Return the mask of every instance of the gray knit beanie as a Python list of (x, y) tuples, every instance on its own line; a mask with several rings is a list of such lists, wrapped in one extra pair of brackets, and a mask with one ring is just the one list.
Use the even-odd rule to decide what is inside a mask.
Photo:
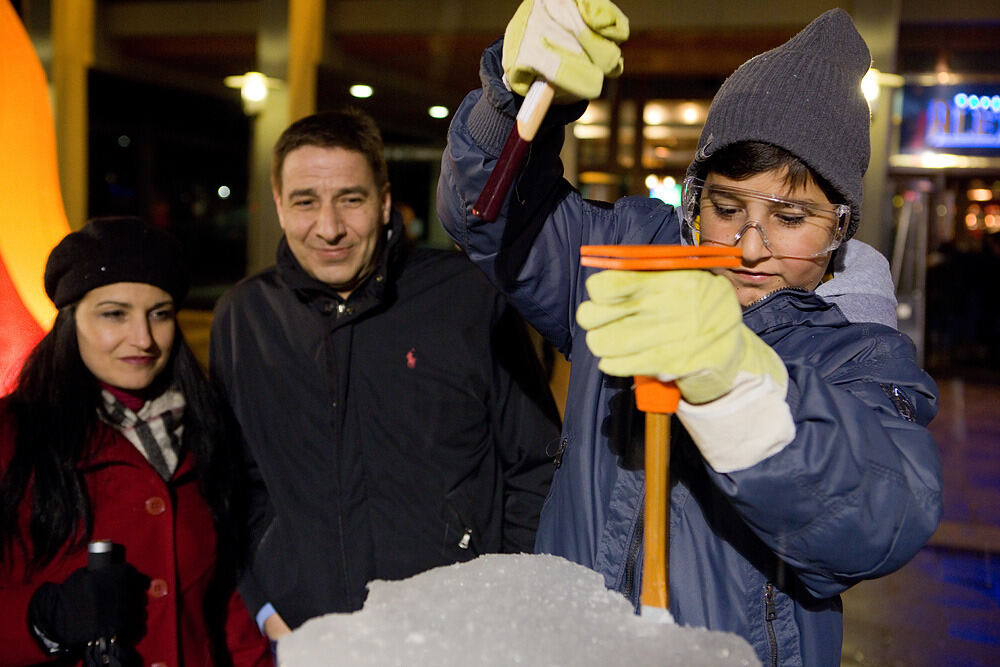
[(870, 111), (859, 84), (871, 65), (870, 51), (848, 15), (843, 9), (832, 9), (821, 15), (787, 42), (744, 63), (723, 84), (713, 100), (700, 138), (696, 155), (687, 172), (688, 176), (704, 177), (704, 162), (715, 152), (734, 143), (752, 141), (768, 143), (781, 147), (800, 159), (835, 188), (851, 208), (851, 218), (846, 238), (853, 236), (859, 223), (862, 198), (862, 179), (868, 165), (870, 153)]

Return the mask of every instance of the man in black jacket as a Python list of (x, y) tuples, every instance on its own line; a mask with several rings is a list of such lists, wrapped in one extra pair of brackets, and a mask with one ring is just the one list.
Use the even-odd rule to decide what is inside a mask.
[(243, 428), (253, 486), (248, 569), (240, 590), (261, 627), (273, 640), (317, 614), (354, 611), (363, 605), (368, 580), (403, 578), (436, 566), (468, 560), (481, 553), (532, 551), (538, 516), (553, 472), (552, 455), (558, 448), (559, 418), (523, 325), (506, 302), (461, 253), (413, 248), (406, 240), (399, 216), (392, 213), (390, 191), (380, 134), (371, 117), (348, 110), (312, 115), (289, 126), (275, 145), (272, 168), (273, 195), (284, 234), (274, 266), (239, 283), (217, 306), (211, 338), (211, 368)]

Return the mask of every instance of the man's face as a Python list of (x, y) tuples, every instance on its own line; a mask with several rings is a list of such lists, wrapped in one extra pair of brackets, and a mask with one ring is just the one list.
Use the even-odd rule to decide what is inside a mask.
[(345, 298), (370, 274), (374, 267), (375, 255), (383, 225), (388, 222), (391, 204), (388, 184), (378, 189), (370, 165), (362, 153), (338, 147), (301, 146), (287, 154), (282, 167), (280, 192), (276, 187), (272, 192), (281, 226), (291, 250), (301, 266), (309, 275), (335, 289)]
[[(826, 270), (830, 257), (829, 253), (807, 259), (784, 257), (775, 257), (765, 245), (759, 230), (750, 228), (742, 237), (738, 244), (742, 254), (741, 265), (734, 268), (718, 269), (713, 271), (728, 278), (736, 290), (740, 304), (745, 307), (774, 291), (787, 287), (797, 287), (812, 291), (818, 286)], [(738, 181), (711, 172), (705, 179), (706, 190), (712, 186), (733, 187), (814, 204), (828, 208), (832, 206), (829, 200), (818, 185), (810, 179), (804, 187), (792, 189), (784, 181), (785, 171), (771, 170)], [(775, 216), (766, 205), (748, 200), (748, 216), (759, 222)], [(830, 226), (835, 225), (831, 219)]]

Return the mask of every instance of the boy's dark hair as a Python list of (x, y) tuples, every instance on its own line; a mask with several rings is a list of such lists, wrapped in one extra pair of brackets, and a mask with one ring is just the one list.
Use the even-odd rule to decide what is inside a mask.
[(785, 149), (768, 143), (752, 141), (745, 141), (731, 144), (711, 155), (699, 165), (701, 171), (696, 175), (703, 180), (709, 173), (715, 173), (734, 180), (744, 180), (758, 174), (771, 171), (784, 172), (784, 182), (791, 190), (805, 186), (811, 181), (816, 183), (832, 204), (846, 204), (844, 195), (800, 159)]
[(347, 107), (338, 110), (321, 112), (299, 119), (286, 128), (277, 141), (272, 152), (271, 185), (280, 192), (282, 185), (281, 177), (284, 161), (289, 153), (302, 146), (315, 146), (323, 148), (341, 148), (362, 153), (371, 167), (376, 186), (380, 189), (388, 182), (388, 172), (380, 130), (370, 115), (356, 108)]

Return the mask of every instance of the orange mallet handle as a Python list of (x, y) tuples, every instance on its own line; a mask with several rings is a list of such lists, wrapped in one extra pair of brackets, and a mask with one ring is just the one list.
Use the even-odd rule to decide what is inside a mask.
[(676, 410), (681, 394), (673, 382), (665, 383), (648, 376), (635, 376), (636, 406), (645, 413), (645, 468), (646, 490), (644, 502), (644, 559), (641, 594), (641, 602), (643, 606), (669, 609), (669, 515), (668, 495), (670, 474), (669, 465), (670, 417)]
[[(669, 519), (668, 515), (670, 416), (676, 409), (681, 395), (673, 382), (665, 383), (651, 377), (635, 376), (636, 407), (646, 413), (645, 444), (644, 560), (641, 595), (641, 605), (669, 609)], [(592, 267), (629, 270), (665, 270), (718, 268), (740, 266), (740, 248), (668, 245), (582, 246), (581, 251), (581, 265)]]

